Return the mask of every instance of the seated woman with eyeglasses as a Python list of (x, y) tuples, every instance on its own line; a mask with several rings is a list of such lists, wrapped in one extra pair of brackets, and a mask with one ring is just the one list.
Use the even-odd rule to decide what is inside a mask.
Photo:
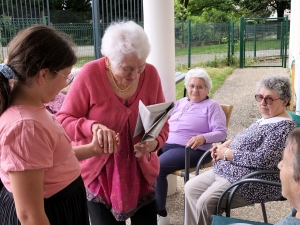
[[(156, 200), (158, 204), (158, 225), (165, 225), (169, 224), (170, 218), (167, 214), (166, 205), (167, 192), (168, 186), (167, 179), (167, 175), (177, 170), (185, 168), (185, 147), (188, 146), (194, 151), (190, 151), (190, 166), (195, 168), (198, 161), (203, 154), (212, 147), (212, 143), (223, 141), (226, 137), (227, 133), (226, 126), (226, 117), (220, 105), (214, 100), (207, 98), (212, 85), (211, 79), (205, 70), (201, 68), (195, 68), (188, 71), (185, 78), (185, 86), (187, 90), (188, 97), (185, 97), (177, 101), (169, 119), (169, 127), (170, 129), (168, 138), (165, 144), (159, 152), (160, 168), (160, 172), (156, 182)], [(211, 161), (213, 159), (209, 158), (207, 162)]]
[[(195, 225), (199, 224), (206, 225), (211, 224), (211, 216), (215, 213), (217, 204), (220, 196), (231, 184), (239, 180), (246, 175), (257, 170), (278, 170), (277, 165), (282, 157), (286, 139), (290, 131), (294, 129), (296, 125), (285, 109), (290, 104), (291, 94), (290, 83), (289, 78), (281, 76), (270, 76), (261, 80), (257, 86), (257, 93), (254, 98), (258, 103), (258, 107), (262, 117), (256, 121), (243, 131), (234, 136), (232, 139), (211, 149), (211, 155), (214, 161), (213, 169), (205, 172), (188, 181), (185, 186), (185, 225)], [(233, 199), (231, 208), (245, 206), (250, 204), (270, 201), (279, 199), (281, 195), (281, 188), (252, 183), (242, 185), (238, 190)], [(278, 174), (271, 174), (269, 175), (259, 175), (254, 178), (280, 182)], [(225, 211), (226, 199), (222, 203), (221, 210)]]

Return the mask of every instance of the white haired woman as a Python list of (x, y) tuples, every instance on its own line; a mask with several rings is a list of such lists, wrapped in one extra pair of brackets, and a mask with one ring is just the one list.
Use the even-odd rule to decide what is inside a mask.
[[(291, 86), (289, 78), (282, 76), (269, 76), (264, 78), (258, 83), (255, 98), (257, 102), (261, 117), (244, 130), (235, 135), (232, 139), (222, 144), (211, 149), (211, 155), (214, 161), (213, 169), (207, 171), (189, 180), (185, 186), (185, 225), (207, 225), (211, 224), (211, 217), (215, 212), (219, 198), (225, 189), (226, 189), (233, 183), (252, 172), (259, 170), (278, 170), (277, 165), (281, 159), (285, 144), (286, 139), (289, 133), (297, 126), (285, 109), (290, 104), (291, 94)], [(281, 188), (248, 183), (241, 186), (238, 190), (233, 199), (232, 208), (244, 206), (255, 203), (271, 201), (279, 199), (281, 195)], [(259, 175), (255, 178), (279, 182), (279, 174), (271, 174), (269, 175)], [(226, 201), (223, 201), (221, 207), (224, 212)]]
[[(143, 134), (133, 137), (138, 115), (138, 104), (140, 100), (146, 105), (161, 103), (165, 102), (160, 79), (155, 67), (145, 62), (150, 50), (148, 38), (142, 27), (131, 21), (114, 23), (107, 28), (102, 40), (101, 52), (104, 57), (85, 64), (80, 71), (70, 88), (60, 112), (56, 115), (75, 145), (90, 142), (93, 131), (99, 127), (103, 130), (102, 143), (108, 147), (108, 154), (81, 162), (82, 175), (86, 188), (90, 218), (93, 225), (103, 224), (107, 225), (122, 224), (130, 217), (132, 225), (150, 225), (157, 224), (157, 210), (153, 185), (159, 172), (157, 155), (156, 151), (162, 147), (167, 137), (169, 129), (166, 123), (156, 140), (140, 143)], [(116, 144), (112, 140), (115, 132), (120, 134), (120, 143), (117, 151), (113, 153), (110, 148)], [(153, 166), (147, 167), (152, 162), (157, 162)], [(138, 158), (134, 155), (137, 153), (142, 156)]]
[(169, 224), (170, 219), (167, 213), (166, 207), (167, 189), (168, 189), (167, 176), (176, 170), (184, 168), (185, 164), (185, 145), (190, 147), (194, 150), (190, 152), (190, 163), (191, 167), (195, 167), (198, 161), (203, 154), (212, 147), (212, 143), (223, 141), (226, 137), (227, 133), (226, 126), (226, 117), (220, 105), (215, 100), (209, 99), (208, 95), (213, 83), (205, 70), (201, 68), (195, 68), (188, 71), (185, 78), (185, 86), (187, 90), (188, 97), (184, 97), (176, 102), (174, 109), (171, 114), (169, 121), (170, 130), (168, 138), (164, 146), (159, 152), (160, 168), (160, 172), (157, 178), (156, 194), (156, 198), (158, 205), (159, 225), (165, 225)]

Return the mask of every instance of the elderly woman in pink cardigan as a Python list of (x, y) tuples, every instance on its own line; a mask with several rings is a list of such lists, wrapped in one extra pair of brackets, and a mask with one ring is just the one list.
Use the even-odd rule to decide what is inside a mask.
[(147, 36), (142, 27), (131, 21), (114, 23), (107, 28), (102, 40), (101, 52), (104, 57), (85, 64), (80, 71), (69, 91), (62, 107), (56, 116), (63, 126), (75, 145), (90, 142), (94, 129), (100, 128), (104, 131), (103, 138), (103, 143), (108, 143), (112, 139), (111, 130), (120, 134), (120, 145), (115, 153), (92, 158), (81, 162), (82, 174), (86, 188), (89, 212), (92, 225), (106, 224), (104, 225), (124, 224), (129, 217), (132, 225), (157, 225), (157, 208), (155, 198), (154, 184), (159, 171), (158, 159), (156, 151), (162, 147), (167, 138), (169, 129), (166, 122), (156, 140), (141, 143), (142, 133), (134, 137), (134, 133), (138, 115), (138, 104), (140, 99), (146, 106), (165, 102), (160, 79), (157, 70), (153, 65), (146, 63), (146, 59), (150, 51), (150, 46)]

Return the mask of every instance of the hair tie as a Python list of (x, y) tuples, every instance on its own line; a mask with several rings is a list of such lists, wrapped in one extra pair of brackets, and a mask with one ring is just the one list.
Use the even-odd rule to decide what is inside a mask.
[(10, 67), (3, 63), (1, 64), (0, 65), (0, 72), (8, 79), (12, 79), (16, 80), (18, 79), (14, 72)]

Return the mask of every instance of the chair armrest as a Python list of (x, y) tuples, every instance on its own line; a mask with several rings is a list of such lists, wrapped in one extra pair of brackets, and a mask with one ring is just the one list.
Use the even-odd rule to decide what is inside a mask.
[(196, 167), (196, 175), (199, 175), (200, 168), (204, 163), (205, 159), (209, 156), (210, 156), (211, 153), (210, 150), (207, 150), (202, 156), (199, 160)]
[(242, 179), (251, 178), (254, 176), (262, 174), (279, 174), (280, 171), (278, 170), (258, 170), (260, 171), (256, 171), (249, 174), (243, 177)]
[[(226, 217), (230, 217), (230, 210), (232, 198), (239, 186), (245, 183), (260, 183), (274, 186), (281, 187), (281, 183), (277, 182), (264, 180), (260, 179), (252, 178), (242, 178), (242, 179), (232, 184), (223, 192), (218, 201), (216, 212), (216, 215), (219, 215), (220, 210), (223, 199), (226, 194), (232, 189), (228, 197), (226, 205)], [(253, 173), (255, 173), (261, 171), (257, 171)], [(260, 173), (256, 173), (258, 174)]]
[(184, 183), (185, 183), (189, 180), (189, 176), (190, 160), (190, 150), (191, 148), (186, 146), (185, 149), (185, 170)]

